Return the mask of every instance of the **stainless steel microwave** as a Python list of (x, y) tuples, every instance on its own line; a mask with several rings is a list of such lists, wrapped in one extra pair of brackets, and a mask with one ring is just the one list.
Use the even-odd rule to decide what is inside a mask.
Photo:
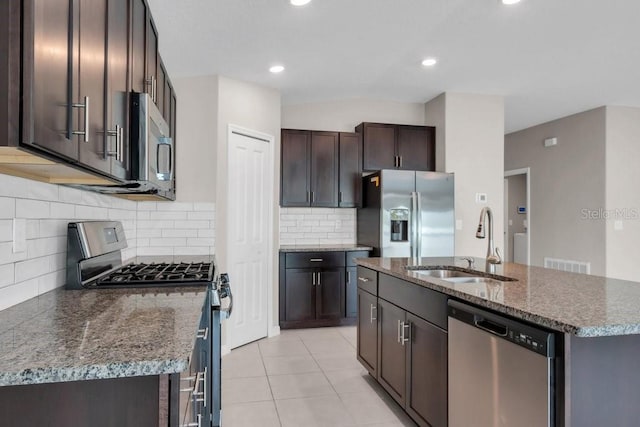
[(172, 191), (173, 181), (175, 158), (173, 141), (170, 135), (170, 128), (147, 93), (131, 93), (131, 109), (130, 134), (132, 179), (148, 189), (154, 189), (161, 193)]

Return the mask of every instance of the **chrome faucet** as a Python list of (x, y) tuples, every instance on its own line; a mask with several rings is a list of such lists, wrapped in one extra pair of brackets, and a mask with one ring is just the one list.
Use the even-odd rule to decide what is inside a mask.
[(488, 207), (484, 207), (481, 212), (480, 217), (478, 228), (476, 234), (476, 238), (483, 239), (485, 238), (485, 216), (488, 220), (488, 230), (489, 238), (488, 242), (487, 255), (486, 259), (488, 264), (501, 264), (502, 261), (500, 255), (498, 248), (494, 247), (493, 232), (493, 217), (492, 210)]

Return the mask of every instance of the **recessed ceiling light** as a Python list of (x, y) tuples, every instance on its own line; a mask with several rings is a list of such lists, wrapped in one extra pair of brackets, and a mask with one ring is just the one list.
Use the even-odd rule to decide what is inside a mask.
[(437, 64), (437, 59), (433, 58), (427, 58), (422, 61), (422, 65), (426, 67), (431, 67)]
[(295, 6), (302, 6), (307, 4), (312, 0), (290, 0), (290, 3)]
[(518, 3), (522, 0), (501, 0), (502, 4), (507, 5), (513, 5)]
[(284, 66), (280, 65), (275, 65), (271, 67), (270, 66), (269, 71), (272, 73), (279, 73), (285, 70)]

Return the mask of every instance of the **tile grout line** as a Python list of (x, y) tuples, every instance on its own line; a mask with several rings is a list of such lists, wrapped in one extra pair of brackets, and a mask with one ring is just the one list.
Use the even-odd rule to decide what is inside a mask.
[(266, 365), (264, 361), (264, 357), (262, 351), (258, 341), (257, 345), (260, 358), (260, 360), (263, 366), (264, 372), (265, 370), (265, 375), (267, 379), (267, 383), (269, 387), (269, 391), (270, 391), (273, 404), (280, 427), (282, 427), (282, 422), (278, 408), (276, 404), (276, 402), (275, 397), (273, 392), (269, 375), (267, 371)]

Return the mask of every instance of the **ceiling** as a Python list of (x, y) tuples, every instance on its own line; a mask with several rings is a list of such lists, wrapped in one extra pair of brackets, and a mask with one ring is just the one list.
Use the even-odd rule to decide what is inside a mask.
[[(287, 0), (148, 0), (160, 34), (160, 50), (171, 78), (216, 74), (280, 89), (284, 105), (355, 98), (364, 98), (423, 103), (445, 91), (501, 95), (505, 97), (506, 133), (578, 112), (604, 105), (640, 106), (640, 0), (524, 0), (518, 5), (504, 6), (497, 0), (315, 0), (303, 7), (292, 7)], [(420, 62), (431, 55), (440, 61), (434, 68), (424, 68)], [(276, 63), (285, 65), (285, 72), (275, 75), (267, 70)]]

